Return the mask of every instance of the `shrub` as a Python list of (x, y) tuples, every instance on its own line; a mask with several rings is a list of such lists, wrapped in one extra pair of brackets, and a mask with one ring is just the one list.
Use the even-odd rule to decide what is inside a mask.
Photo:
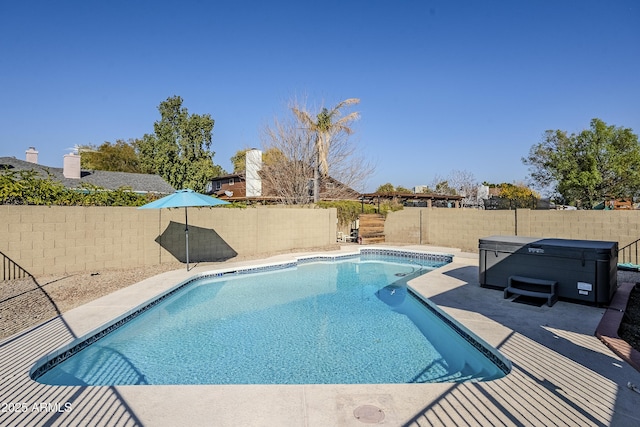
[(76, 189), (65, 188), (61, 183), (52, 180), (50, 176), (46, 179), (41, 177), (34, 171), (21, 171), (1, 170), (0, 175), (0, 204), (25, 205), (57, 205), (70, 206), (74, 205), (85, 206), (140, 206), (159, 197), (149, 194), (138, 194), (125, 187), (114, 190), (110, 190), (90, 184), (83, 183)]
[[(338, 225), (342, 226), (346, 225), (357, 219), (361, 213), (371, 214), (372, 213), (377, 213), (378, 209), (377, 205), (366, 204), (356, 201), (321, 201), (316, 204), (322, 208), (337, 208)], [(403, 209), (402, 204), (387, 202), (380, 203), (380, 213), (385, 215), (389, 212)]]

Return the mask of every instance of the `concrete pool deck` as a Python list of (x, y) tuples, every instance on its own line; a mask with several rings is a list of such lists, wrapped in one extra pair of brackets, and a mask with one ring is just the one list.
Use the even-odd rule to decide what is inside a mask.
[[(250, 385), (73, 387), (44, 385), (30, 379), (29, 372), (37, 360), (196, 274), (216, 269), (285, 261), (304, 254), (279, 255), (262, 261), (230, 262), (197, 266), (190, 271), (180, 270), (164, 273), (108, 295), (6, 339), (0, 342), (0, 426), (66, 425), (231, 426), (362, 426), (374, 423), (393, 426), (452, 425), (513, 425), (640, 426), (640, 394), (626, 387), (628, 382), (640, 386), (640, 374), (601, 343), (594, 333), (606, 309), (558, 301), (553, 307), (533, 307), (503, 299), (503, 291), (481, 288), (478, 284), (478, 256), (453, 249), (422, 246), (402, 246), (406, 249), (451, 253), (455, 255), (452, 263), (411, 281), (410, 285), (506, 356), (513, 364), (512, 372), (500, 380), (472, 383), (346, 385)], [(346, 246), (336, 253), (354, 251), (358, 246)], [(393, 369), (393, 360), (389, 360), (389, 369)]]

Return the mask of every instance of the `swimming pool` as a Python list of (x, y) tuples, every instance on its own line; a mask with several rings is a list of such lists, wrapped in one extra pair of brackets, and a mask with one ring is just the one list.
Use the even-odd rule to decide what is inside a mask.
[(507, 360), (429, 302), (416, 295), (407, 284), (409, 280), (450, 262), (451, 256), (399, 251), (363, 249), (360, 254), (337, 257), (321, 256), (302, 258), (297, 262), (205, 274), (186, 282), (107, 327), (45, 358), (35, 365), (30, 376), (42, 383), (56, 385), (204, 384), (332, 384), (448, 382), (490, 380), (504, 376), (511, 369)]

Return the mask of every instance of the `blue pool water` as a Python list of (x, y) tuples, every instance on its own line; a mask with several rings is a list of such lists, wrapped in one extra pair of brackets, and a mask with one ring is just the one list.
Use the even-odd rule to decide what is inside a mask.
[(487, 349), (474, 340), (468, 331), (442, 315), (432, 304), (423, 301), (409, 290), (406, 282), (445, 263), (438, 261), (401, 257), (363, 255), (333, 262), (316, 261), (274, 271), (199, 279), (77, 352), (73, 350), (53, 366), (38, 370), (37, 380), (41, 383), (59, 385), (194, 384), (283, 384), (412, 383), (495, 379), (505, 375), (505, 367), (495, 363), (495, 350)]

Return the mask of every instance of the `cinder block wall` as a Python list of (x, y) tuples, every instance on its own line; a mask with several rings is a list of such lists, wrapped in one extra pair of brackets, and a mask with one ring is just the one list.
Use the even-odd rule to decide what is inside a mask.
[(417, 208), (404, 208), (406, 209), (388, 214), (385, 224), (386, 242), (398, 243), (425, 244), (460, 248), (464, 251), (478, 252), (478, 239), (493, 235), (516, 235), (533, 237), (617, 241), (620, 248), (640, 238), (640, 211), (548, 211), (527, 209), (491, 211), (467, 209)]
[(462, 209), (441, 209), (431, 208), (426, 216), (428, 225), (428, 241), (435, 245), (459, 248), (464, 251), (474, 252), (478, 250), (478, 239), (491, 235), (513, 235), (515, 230), (515, 222), (513, 214), (508, 211), (493, 211)]
[[(541, 235), (546, 236), (551, 235), (555, 237), (575, 239), (602, 240), (618, 241), (620, 248), (640, 238), (640, 212), (636, 211), (525, 211), (518, 210), (519, 215), (523, 217), (522, 226), (528, 225), (528, 229), (524, 230), (535, 236)], [(525, 221), (522, 212), (529, 216), (529, 220)]]
[[(106, 207), (14, 206), (0, 205), (0, 251), (20, 266), (35, 276), (97, 270), (105, 268), (125, 268), (185, 260), (185, 209), (140, 210), (129, 207)], [(240, 209), (212, 208), (188, 208), (189, 240), (189, 258), (191, 262), (227, 259), (239, 255), (257, 255), (285, 251), (331, 246), (336, 244), (336, 232), (337, 214), (335, 209), (263, 208)]]
[[(183, 209), (139, 210), (135, 208), (15, 206), (0, 205), (0, 251), (35, 276), (159, 264), (185, 260), (184, 230), (185, 214)], [(478, 252), (478, 239), (492, 235), (512, 235), (617, 241), (620, 248), (640, 238), (640, 211), (543, 211), (522, 209), (507, 211), (488, 211), (467, 209), (408, 208), (388, 215), (385, 222), (386, 242), (456, 247), (468, 252)], [(257, 255), (330, 246), (336, 245), (337, 210), (275, 207), (243, 209), (207, 208), (188, 208), (189, 256), (191, 262), (228, 259), (238, 255)]]
[(477, 251), (478, 238), (496, 234), (512, 235), (515, 231), (515, 221), (513, 212), (507, 211), (492, 211), (457, 209), (429, 208), (404, 208), (406, 209), (388, 214), (385, 223), (385, 236), (387, 242), (396, 243), (426, 244), (459, 248), (465, 251)]
[[(384, 226), (385, 242), (394, 243), (421, 244), (426, 243), (427, 239), (421, 241), (421, 234), (422, 226), (427, 224), (421, 217), (423, 213), (424, 209), (414, 208), (406, 208), (402, 210), (390, 213), (386, 217)], [(423, 232), (423, 237), (426, 235)]]

